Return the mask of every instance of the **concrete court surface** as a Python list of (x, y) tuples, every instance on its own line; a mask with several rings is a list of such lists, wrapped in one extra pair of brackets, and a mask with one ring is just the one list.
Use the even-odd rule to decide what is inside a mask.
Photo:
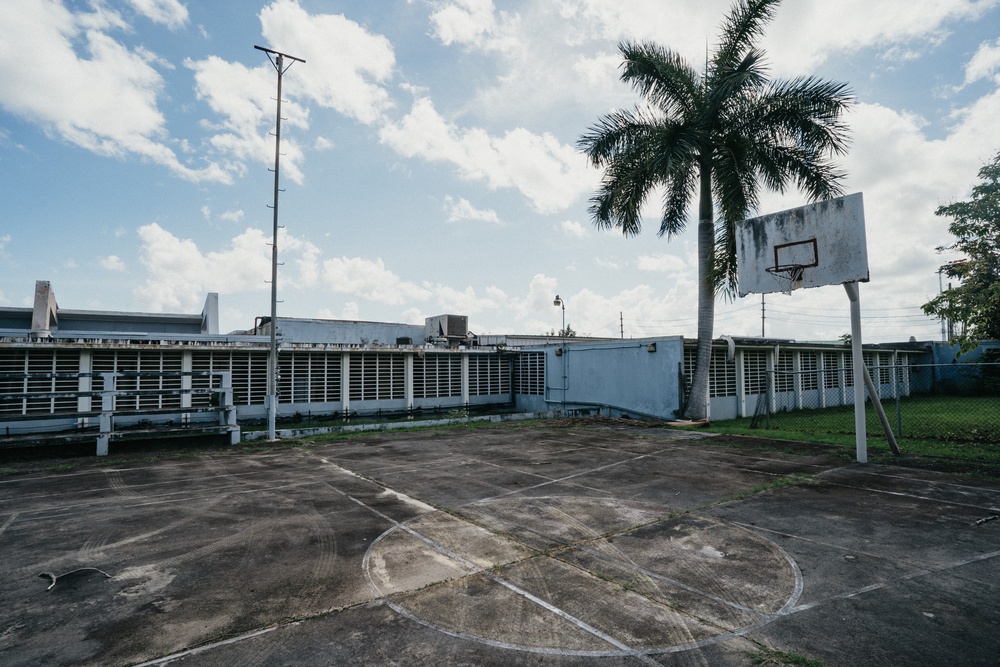
[(896, 467), (850, 464), (821, 446), (798, 446), (798, 452), (724, 445), (731, 436), (576, 422), (373, 434), (317, 445), (250, 451), (216, 449), (195, 457), (80, 459), (66, 469), (0, 476), (0, 663), (6, 667), (78, 665), (537, 665), (623, 667), (637, 665), (749, 665), (762, 646), (834, 665), (999, 665), (1000, 655), (1000, 483)]

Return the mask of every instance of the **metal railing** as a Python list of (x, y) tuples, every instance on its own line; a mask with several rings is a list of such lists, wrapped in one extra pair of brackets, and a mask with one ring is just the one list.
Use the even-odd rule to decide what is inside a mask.
[[(232, 373), (228, 371), (180, 372), (43, 373), (0, 373), (0, 444), (9, 446), (94, 439), (98, 456), (107, 455), (111, 439), (162, 436), (181, 433), (227, 433), (231, 445), (240, 441), (240, 429), (233, 400)], [(72, 379), (85, 389), (31, 390), (27, 387)], [(191, 383), (183, 378), (209, 377), (209, 387), (182, 386)], [(209, 395), (209, 405), (192, 405), (191, 396)], [(91, 388), (97, 378), (101, 385), (100, 391)], [(152, 388), (140, 388), (151, 384), (160, 385)], [(57, 401), (61, 409), (53, 409)], [(22, 391), (11, 391), (18, 386)]]

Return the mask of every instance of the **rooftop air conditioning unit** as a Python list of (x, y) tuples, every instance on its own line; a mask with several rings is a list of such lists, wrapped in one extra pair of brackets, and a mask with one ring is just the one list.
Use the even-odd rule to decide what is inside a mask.
[(438, 339), (465, 339), (468, 335), (468, 317), (459, 315), (438, 315), (440, 316), (429, 317), (425, 319), (425, 338), (429, 340)]

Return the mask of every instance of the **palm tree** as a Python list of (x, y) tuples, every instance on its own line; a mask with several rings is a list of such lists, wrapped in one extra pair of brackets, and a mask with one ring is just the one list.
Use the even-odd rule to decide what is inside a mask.
[(708, 417), (708, 386), (716, 293), (734, 294), (736, 268), (734, 225), (758, 207), (760, 185), (781, 193), (792, 183), (814, 202), (841, 194), (838, 182), (842, 175), (832, 163), (832, 156), (847, 151), (847, 134), (840, 117), (853, 100), (846, 84), (806, 77), (789, 80), (769, 80), (763, 52), (755, 45), (781, 0), (738, 0), (723, 23), (720, 42), (700, 72), (676, 52), (651, 43), (624, 42), (618, 46), (624, 58), (621, 79), (642, 95), (645, 103), (632, 110), (618, 110), (603, 117), (578, 142), (594, 166), (606, 169), (600, 188), (591, 200), (590, 212), (597, 228), (618, 228), (628, 237), (641, 231), (641, 207), (654, 190), (663, 193), (663, 212), (658, 235), (670, 238), (684, 229), (691, 200), (698, 197), (698, 338), (695, 370), (685, 416), (694, 420)]

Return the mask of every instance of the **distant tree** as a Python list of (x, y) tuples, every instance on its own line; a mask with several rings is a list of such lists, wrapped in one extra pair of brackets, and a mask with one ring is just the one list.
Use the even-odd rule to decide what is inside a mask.
[(549, 330), (546, 335), (551, 336), (565, 337), (565, 338), (577, 336), (577, 332), (573, 330), (570, 324), (566, 324), (565, 328), (558, 331), (558, 332), (552, 329)]
[(619, 228), (627, 237), (641, 232), (641, 210), (649, 195), (662, 188), (663, 210), (659, 233), (670, 238), (684, 229), (692, 201), (698, 200), (697, 260), (698, 270), (698, 312), (696, 364), (685, 416), (693, 420), (707, 417), (709, 372), (714, 322), (714, 302), (718, 290), (732, 295), (736, 272), (734, 225), (757, 208), (761, 186), (781, 192), (793, 184), (815, 201), (839, 195), (839, 172), (831, 162), (832, 155), (847, 150), (846, 129), (839, 119), (852, 100), (846, 85), (807, 77), (790, 80), (769, 80), (763, 51), (756, 44), (781, 0), (738, 0), (724, 20), (719, 41), (704, 65), (688, 63), (679, 53), (652, 43), (622, 43), (619, 48), (624, 58), (621, 79), (642, 95), (646, 103), (633, 110), (620, 110), (604, 116), (578, 142), (594, 166), (605, 168), (603, 180), (589, 207), (596, 227)]
[(964, 260), (948, 263), (944, 268), (946, 275), (960, 281), (921, 307), (926, 314), (948, 319), (959, 325), (952, 341), (960, 345), (960, 354), (975, 349), (983, 339), (1000, 339), (1000, 152), (995, 158), (978, 172), (981, 182), (972, 188), (972, 199), (939, 207), (934, 214), (953, 218), (947, 230), (957, 239), (953, 244), (936, 248), (939, 252), (956, 251), (965, 255)]

